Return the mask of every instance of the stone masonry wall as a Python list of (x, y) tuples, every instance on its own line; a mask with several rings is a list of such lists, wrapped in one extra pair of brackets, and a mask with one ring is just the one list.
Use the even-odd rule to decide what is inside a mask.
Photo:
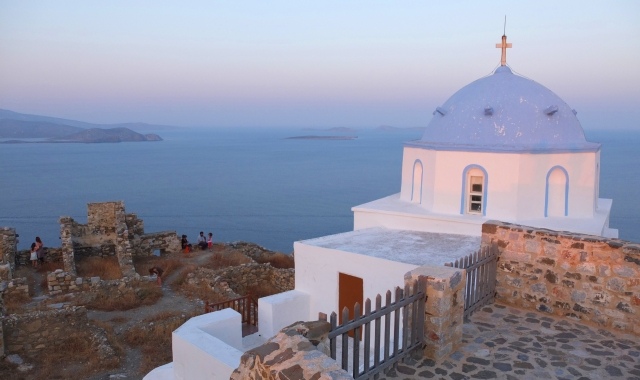
[(144, 276), (124, 277), (120, 279), (112, 280), (103, 280), (99, 277), (77, 277), (60, 269), (47, 273), (47, 283), (50, 296), (51, 295), (74, 292), (85, 291), (108, 290), (115, 298), (122, 292), (130, 291), (138, 286), (140, 282), (150, 282), (156, 279), (149, 276)]
[(608, 328), (612, 328), (640, 335), (640, 245), (620, 240), (587, 235), (530, 228), (491, 220), (482, 226), (482, 245), (497, 244), (500, 253), (497, 276), (497, 299), (502, 303), (540, 311)]
[(91, 256), (116, 256), (124, 277), (136, 275), (133, 265), (133, 255), (147, 256), (158, 250), (163, 253), (180, 251), (180, 243), (175, 231), (168, 231), (149, 234), (144, 234), (144, 222), (134, 214), (125, 214), (124, 201), (88, 203), (87, 225), (83, 225), (76, 222), (70, 217), (60, 217), (62, 251), (63, 255), (64, 271), (76, 276), (75, 257), (80, 255)]
[(464, 309), (464, 296), (466, 281), (466, 270), (443, 266), (441, 267), (421, 266), (405, 274), (405, 285), (410, 285), (417, 280), (425, 286), (426, 301), (425, 306), (424, 337), (425, 343), (424, 356), (434, 360), (440, 360), (455, 352), (462, 342)]
[(162, 255), (169, 252), (179, 252), (181, 248), (180, 242), (175, 231), (165, 231), (146, 234), (140, 236), (136, 236), (132, 243), (133, 245), (133, 256), (137, 257), (140, 256), (151, 256), (155, 250), (159, 250)]
[(112, 202), (88, 203), (87, 206), (88, 211), (87, 216), (87, 225), (90, 229), (92, 234), (96, 235), (109, 236), (114, 237), (115, 235), (117, 223), (120, 222), (120, 217), (125, 215), (124, 201), (114, 201)]
[(328, 355), (327, 337), (331, 327), (328, 322), (317, 321), (315, 322), (297, 322), (283, 329), (275, 336), (262, 345), (243, 354), (239, 367), (233, 373), (229, 379), (236, 380), (279, 380), (283, 379), (292, 380), (323, 379), (344, 380), (353, 378), (332, 359)]
[(245, 294), (248, 288), (260, 283), (270, 283), (280, 292), (291, 290), (295, 287), (295, 269), (283, 269), (275, 268), (268, 264), (249, 263), (233, 267), (226, 268), (220, 271), (216, 272), (216, 282), (227, 282), (234, 292), (241, 294)]
[(16, 248), (18, 241), (18, 236), (14, 228), (6, 227), (0, 227), (0, 281), (10, 280), (15, 269), (15, 262)]
[[(63, 261), (62, 248), (53, 248), (45, 247), (45, 256), (44, 258), (45, 262), (50, 262), (54, 263)], [(24, 266), (31, 265), (30, 258), (30, 250), (22, 250), (17, 252), (16, 257), (16, 266)]]
[(29, 296), (29, 286), (28, 281), (26, 277), (22, 277), (20, 278), (14, 278), (8, 281), (0, 282), (0, 293), (3, 297), (12, 296)]

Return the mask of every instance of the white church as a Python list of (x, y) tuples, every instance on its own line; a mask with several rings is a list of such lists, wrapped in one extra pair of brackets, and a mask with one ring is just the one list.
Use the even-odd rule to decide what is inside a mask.
[(242, 339), (239, 314), (229, 309), (193, 318), (173, 333), (173, 362), (152, 371), (144, 379), (174, 379), (227, 378), (238, 365), (242, 354), (274, 335), (282, 328), (296, 321), (317, 320), (319, 313), (328, 314), (403, 285), (405, 273), (422, 266), (440, 266), (479, 249), (482, 224), (491, 219), (535, 227), (617, 238), (618, 230), (608, 227), (612, 200), (599, 198), (600, 144), (587, 141), (575, 111), (553, 92), (532, 80), (516, 75), (506, 64), (506, 48), (511, 47), (503, 35), (501, 65), (491, 74), (462, 88), (436, 109), (421, 139), (404, 144), (400, 193), (354, 207), (354, 231), (294, 243), (296, 273), (294, 290), (259, 299), (259, 332)]

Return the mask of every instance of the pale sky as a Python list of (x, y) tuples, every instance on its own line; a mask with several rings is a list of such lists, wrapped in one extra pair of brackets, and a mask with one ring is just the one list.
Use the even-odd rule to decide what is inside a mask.
[(507, 62), (513, 70), (548, 87), (576, 109), (584, 129), (640, 129), (640, 1), (437, 1), (278, 1), (0, 1), (0, 109), (100, 123), (141, 122), (186, 126), (227, 126), (374, 127), (385, 124), (401, 127), (427, 126), (433, 110), (463, 86), (491, 72), (500, 63), (500, 49), (494, 48), (502, 36), (505, 13), (507, 17), (506, 35), (514, 47), (507, 52)]

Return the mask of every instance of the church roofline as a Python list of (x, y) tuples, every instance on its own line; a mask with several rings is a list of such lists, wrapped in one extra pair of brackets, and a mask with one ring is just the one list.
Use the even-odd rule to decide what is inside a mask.
[(439, 151), (462, 151), (475, 152), (498, 153), (519, 153), (538, 154), (561, 153), (599, 152), (601, 148), (601, 143), (584, 142), (574, 146), (524, 146), (502, 145), (483, 146), (479, 145), (453, 144), (437, 143), (421, 140), (414, 140), (403, 143), (405, 147), (411, 147), (427, 149)]

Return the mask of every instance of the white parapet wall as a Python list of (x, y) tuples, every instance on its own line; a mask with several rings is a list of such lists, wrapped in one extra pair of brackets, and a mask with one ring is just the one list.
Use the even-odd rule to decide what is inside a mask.
[(264, 338), (269, 338), (277, 334), (283, 328), (297, 321), (305, 321), (309, 319), (311, 296), (307, 293), (295, 290), (289, 291), (258, 299), (259, 316), (258, 321), (259, 332)]
[(192, 318), (172, 333), (172, 342), (173, 362), (155, 369), (145, 376), (143, 380), (164, 380), (168, 379), (191, 380), (208, 379), (212, 380), (229, 379), (232, 373), (240, 364), (240, 359), (244, 352), (242, 348), (242, 328), (241, 315), (232, 309), (225, 309), (220, 311), (206, 314)]

